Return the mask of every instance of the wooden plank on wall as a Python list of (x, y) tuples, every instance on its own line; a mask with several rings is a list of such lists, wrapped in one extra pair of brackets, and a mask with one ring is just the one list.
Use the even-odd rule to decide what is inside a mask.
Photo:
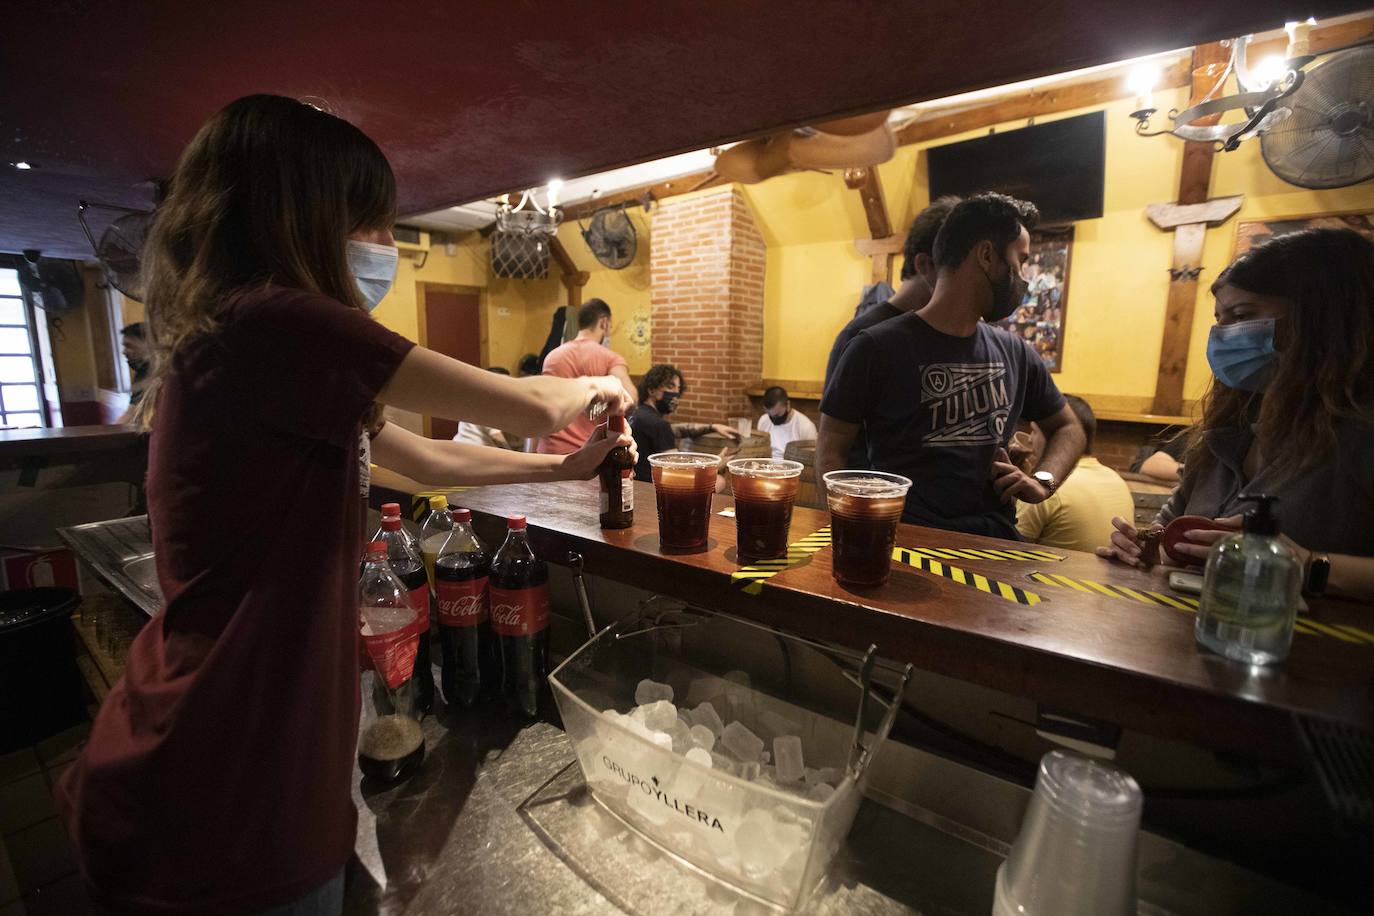
[(1175, 231), (1173, 267), (1175, 278), (1170, 282), (1153, 409), (1154, 414), (1175, 415), (1182, 413), (1182, 399), (1198, 286), (1198, 271), (1201, 260), (1207, 224), (1197, 223), (1178, 227)]

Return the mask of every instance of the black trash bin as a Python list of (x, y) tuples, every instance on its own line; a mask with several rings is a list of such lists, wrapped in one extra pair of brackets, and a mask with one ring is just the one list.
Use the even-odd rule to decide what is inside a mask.
[(85, 716), (81, 677), (76, 663), (69, 617), (80, 597), (68, 588), (38, 588), (0, 592), (0, 752), (11, 751), (34, 743), (81, 720)]

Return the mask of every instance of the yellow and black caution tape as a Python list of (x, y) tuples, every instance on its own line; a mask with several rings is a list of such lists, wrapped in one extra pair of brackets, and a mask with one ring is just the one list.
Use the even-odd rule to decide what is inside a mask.
[(786, 557), (761, 561), (732, 573), (732, 582), (748, 594), (757, 595), (761, 593), (763, 581), (787, 569), (798, 565), (809, 559), (815, 553), (831, 544), (830, 527), (826, 526), (788, 546)]
[(898, 547), (893, 549), (893, 559), (902, 563), (945, 578), (958, 584), (974, 588), (987, 594), (1023, 605), (1032, 606), (1041, 602), (1040, 596), (1008, 583), (988, 578), (980, 574), (949, 565), (925, 555), (925, 550)]
[(906, 550), (914, 555), (941, 561), (953, 559), (969, 560), (1028, 561), (1063, 561), (1066, 556), (1039, 549), (1020, 549), (1002, 548), (994, 549), (916, 548), (897, 548)]
[[(1033, 605), (1041, 602), (1039, 596), (1018, 587), (949, 565), (930, 555), (934, 549), (896, 547), (891, 556), (896, 561), (946, 578), (955, 582), (1022, 605)], [(831, 544), (831, 532), (827, 526), (790, 545), (786, 557), (757, 563), (732, 573), (732, 581), (747, 594), (756, 595), (761, 594), (763, 581), (785, 570), (803, 563), (815, 553)], [(1038, 559), (1063, 559), (1057, 555), (1036, 551)], [(1012, 551), (967, 551), (960, 553), (985, 555)], [(978, 556), (979, 559), (1020, 559), (1020, 557)], [(954, 551), (937, 551), (941, 553), (957, 553)], [(1017, 552), (1031, 554), (1030, 550)]]
[[(1167, 607), (1186, 613), (1196, 613), (1199, 605), (1198, 598), (1180, 595), (1169, 595), (1151, 590), (1135, 589), (1121, 585), (1111, 585), (1090, 580), (1073, 578), (1057, 574), (1037, 571), (1027, 575), (1031, 580), (1043, 584), (1111, 598)], [(1325, 635), (1348, 643), (1374, 645), (1374, 634), (1353, 626), (1342, 624), (1327, 624), (1299, 616), (1295, 623), (1295, 631), (1307, 635)]]

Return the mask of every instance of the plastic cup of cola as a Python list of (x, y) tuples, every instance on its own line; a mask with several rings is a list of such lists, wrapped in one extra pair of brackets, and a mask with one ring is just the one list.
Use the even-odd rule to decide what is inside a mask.
[(897, 525), (904, 509), (906, 496), (912, 481), (899, 475), (867, 470), (836, 470), (823, 475), (831, 517), (832, 553), (832, 573), (837, 581), (858, 585), (881, 585), (888, 580)]
[(993, 913), (1122, 916), (1135, 913), (1136, 848), (1143, 798), (1135, 779), (1114, 767), (1061, 749), (1047, 753), (1040, 762), (1035, 788), (1018, 837), (996, 877)]
[(735, 505), (738, 559), (743, 564), (758, 560), (781, 558), (786, 556), (793, 505), (800, 486), (800, 476), (804, 466), (796, 461), (766, 458), (738, 458), (727, 463)]
[(715, 491), (715, 480), (720, 462), (719, 456), (692, 452), (664, 452), (649, 456), (656, 497), (661, 546), (676, 550), (691, 550), (705, 547), (707, 543), (712, 497)]

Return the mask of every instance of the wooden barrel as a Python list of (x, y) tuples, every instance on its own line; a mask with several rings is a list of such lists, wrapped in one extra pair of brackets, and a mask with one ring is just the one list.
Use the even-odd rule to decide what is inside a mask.
[[(740, 443), (738, 453), (730, 456), (732, 458), (768, 458), (772, 456), (770, 437), (766, 433), (754, 432)], [(719, 455), (723, 449), (734, 448), (734, 443), (717, 433), (711, 432), (695, 438), (691, 446), (693, 451)]]
[(784, 454), (785, 459), (799, 462), (803, 465), (799, 490), (796, 499), (795, 505), (818, 509), (825, 508), (820, 497), (815, 472), (816, 440), (795, 440), (787, 445)]

